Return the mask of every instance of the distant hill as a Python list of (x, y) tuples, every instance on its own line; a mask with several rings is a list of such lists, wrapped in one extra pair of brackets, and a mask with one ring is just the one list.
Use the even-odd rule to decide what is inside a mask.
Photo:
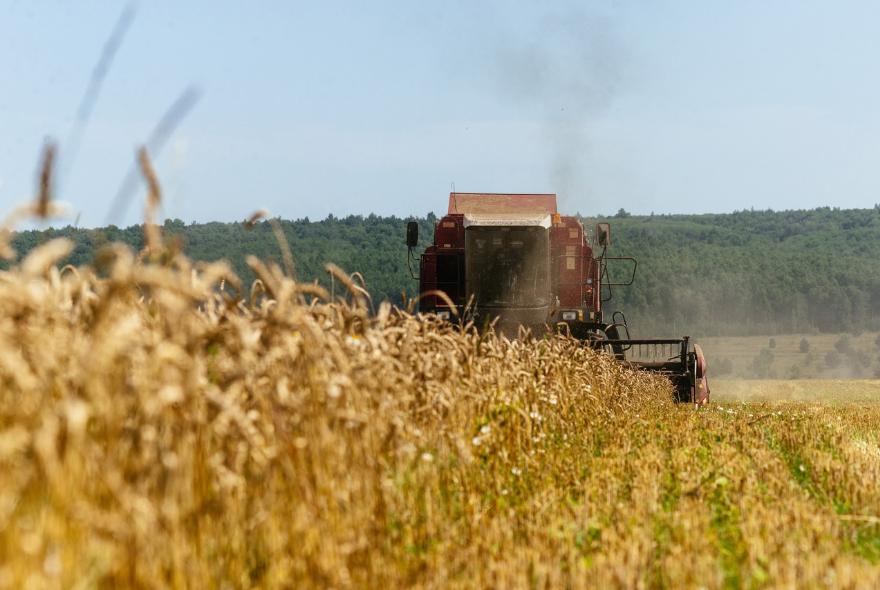
[(857, 210), (823, 208), (806, 211), (745, 211), (728, 214), (628, 217), (614, 220), (616, 253), (639, 257), (639, 274), (635, 286), (621, 291), (616, 301), (633, 323), (658, 332), (671, 325), (695, 334), (753, 334), (860, 331), (877, 328), (880, 321), (880, 208)]
[[(630, 216), (623, 211), (611, 219), (614, 244), (609, 254), (639, 258), (635, 285), (615, 288), (608, 310), (624, 309), (633, 331), (641, 336), (690, 333), (694, 335), (864, 331), (880, 329), (880, 209), (848, 210), (824, 208), (805, 211), (744, 211), (727, 214)], [(404, 239), (405, 219), (370, 215), (320, 220), (279, 220), (292, 249), (300, 279), (327, 281), (323, 264), (329, 260), (349, 271), (361, 271), (374, 298), (398, 301), (403, 290), (412, 295), (418, 284), (408, 275)], [(187, 254), (197, 260), (227, 259), (245, 280), (253, 278), (243, 259), (248, 254), (280, 262), (279, 248), (269, 222), (260, 222), (249, 230), (243, 222), (192, 224), (170, 219), (163, 224), (166, 236), (180, 238)], [(96, 229), (61, 228), (17, 233), (14, 242), (21, 255), (47, 239), (67, 235), (77, 244), (68, 262), (75, 264), (91, 264), (96, 247), (108, 241), (122, 241), (138, 249), (144, 245), (141, 226), (111, 227)], [(420, 219), (422, 243), (430, 242), (435, 215)], [(584, 223), (592, 225), (597, 219), (585, 218)]]

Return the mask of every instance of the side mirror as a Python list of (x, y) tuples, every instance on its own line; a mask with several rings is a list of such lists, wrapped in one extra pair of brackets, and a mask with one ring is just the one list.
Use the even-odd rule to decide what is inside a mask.
[(413, 248), (418, 245), (419, 231), (419, 226), (418, 222), (414, 221), (407, 222), (406, 235), (406, 244), (408, 248)]
[(611, 246), (611, 231), (609, 223), (598, 223), (596, 227), (597, 242), (600, 246), (605, 247)]

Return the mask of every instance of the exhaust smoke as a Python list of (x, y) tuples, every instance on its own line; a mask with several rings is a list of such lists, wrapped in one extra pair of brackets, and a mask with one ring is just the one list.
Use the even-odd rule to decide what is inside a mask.
[(609, 17), (578, 10), (549, 15), (536, 24), (537, 30), (525, 34), (520, 30), (515, 37), (508, 31), (502, 35), (493, 72), (499, 95), (504, 100), (511, 100), (529, 111), (542, 127), (547, 143), (548, 174), (555, 190), (561, 198), (590, 193), (590, 139), (591, 121), (612, 103), (624, 82), (626, 52), (618, 38), (614, 22)]

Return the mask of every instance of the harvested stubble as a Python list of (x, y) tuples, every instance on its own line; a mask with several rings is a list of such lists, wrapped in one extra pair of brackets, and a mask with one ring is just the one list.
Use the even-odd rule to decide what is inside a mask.
[(631, 371), (563, 337), (518, 342), (458, 329), (381, 305), (374, 316), (354, 285), (354, 303), (328, 303), (318, 288), (293, 282), (276, 268), (250, 261), (261, 279), (244, 302), (219, 286), (238, 282), (224, 264), (194, 265), (178, 254), (151, 264), (119, 246), (105, 253), (101, 279), (91, 269), (55, 269), (71, 245), (58, 240), (42, 246), (0, 280), (0, 587), (401, 587), (595, 587), (866, 584), (880, 580), (869, 560), (877, 523), (835, 514), (879, 507), (877, 446), (865, 419), (840, 421), (842, 409), (768, 409), (697, 412), (672, 405), (670, 387), (664, 379)]

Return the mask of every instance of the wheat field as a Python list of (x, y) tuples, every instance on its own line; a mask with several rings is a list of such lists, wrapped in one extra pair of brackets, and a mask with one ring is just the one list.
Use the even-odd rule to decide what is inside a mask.
[(331, 302), (318, 286), (298, 283), (276, 266), (249, 260), (260, 279), (252, 286), (241, 285), (223, 263), (195, 264), (168, 248), (137, 254), (117, 245), (104, 250), (94, 268), (57, 268), (71, 245), (59, 239), (39, 247), (0, 278), (0, 588), (416, 587), (421, 588), (876, 587), (880, 582), (880, 455), (877, 407), (796, 403), (716, 403), (700, 410), (673, 404), (670, 386), (663, 378), (631, 371), (566, 337), (513, 341), (456, 327), (381, 304), (374, 314), (358, 282), (331, 266), (351, 295)]

